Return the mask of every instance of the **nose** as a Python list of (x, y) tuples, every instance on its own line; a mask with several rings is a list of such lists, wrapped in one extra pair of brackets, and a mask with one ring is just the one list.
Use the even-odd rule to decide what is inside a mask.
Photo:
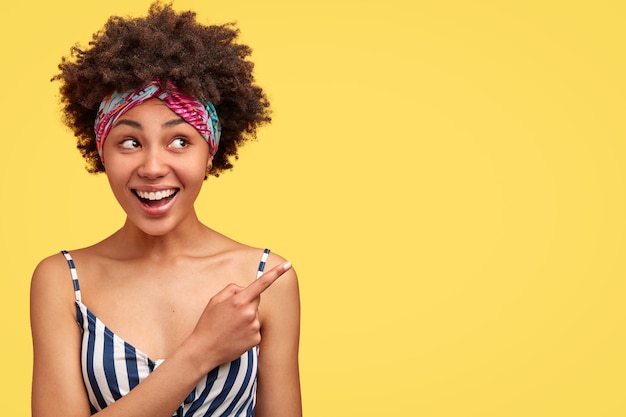
[(143, 158), (137, 172), (140, 177), (148, 179), (157, 179), (166, 175), (169, 171), (169, 167), (165, 153), (161, 150), (152, 148), (150, 149), (146, 149), (143, 154)]

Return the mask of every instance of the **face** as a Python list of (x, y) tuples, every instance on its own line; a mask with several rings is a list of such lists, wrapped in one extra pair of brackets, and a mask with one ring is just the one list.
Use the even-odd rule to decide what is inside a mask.
[(114, 195), (126, 213), (130, 222), (149, 235), (164, 235), (197, 220), (193, 206), (202, 186), (207, 169), (210, 165), (209, 146), (199, 132), (173, 112), (160, 100), (153, 98), (133, 108), (120, 117), (111, 130), (105, 141), (103, 149), (106, 173)]

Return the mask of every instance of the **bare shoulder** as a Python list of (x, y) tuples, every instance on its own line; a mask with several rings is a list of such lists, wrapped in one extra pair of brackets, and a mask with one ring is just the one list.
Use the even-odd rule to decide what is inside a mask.
[(70, 265), (76, 257), (91, 259), (93, 256), (95, 245), (92, 247), (82, 248), (69, 251), (60, 251), (45, 258), (39, 262), (34, 271), (33, 277), (46, 276), (58, 277), (63, 276), (66, 278), (71, 276), (69, 264)]
[[(245, 286), (250, 284), (257, 278), (257, 274), (260, 269), (265, 273), (279, 266), (288, 261), (284, 257), (268, 248), (255, 247), (242, 244), (234, 241), (232, 245), (229, 249), (230, 256), (234, 259), (238, 269), (239, 275), (248, 277), (240, 284)], [(292, 300), (299, 301), (298, 279), (294, 266), (273, 283), (268, 289), (263, 292), (263, 297), (273, 304), (280, 304), (286, 301)]]
[[(298, 277), (296, 271), (296, 266), (292, 265), (290, 269), (284, 273), (262, 294), (262, 301), (264, 312), (281, 311), (290, 310), (294, 313), (299, 312), (299, 305), (300, 303)], [(271, 252), (268, 257), (265, 267), (266, 272), (283, 264), (289, 260), (276, 253)]]
[(32, 286), (36, 288), (41, 286), (48, 287), (53, 286), (62, 280), (71, 283), (71, 274), (68, 262), (62, 253), (57, 253), (57, 254), (49, 256), (40, 261), (33, 272), (32, 281)]
[(60, 270), (60, 268), (64, 266), (67, 270), (67, 263), (65, 258), (61, 252), (59, 252), (54, 254), (47, 257), (40, 261), (35, 270), (35, 274), (47, 273)]
[[(274, 268), (288, 261), (290, 261), (279, 254), (274, 252), (270, 252), (267, 261), (266, 266), (266, 270)], [(296, 269), (297, 265), (292, 265), (291, 269), (290, 269), (277, 281), (282, 281), (284, 277), (288, 279), (284, 280), (291, 282), (291, 285), (296, 284), (297, 286), (297, 278)]]
[(36, 310), (45, 306), (49, 307), (50, 303), (58, 305), (73, 305), (66, 302), (73, 300), (73, 289), (72, 278), (68, 262), (62, 253), (49, 256), (42, 260), (36, 267), (33, 273), (31, 281), (31, 310)]
[[(254, 267), (255, 268), (255, 272), (262, 268), (263, 272), (266, 272), (289, 261), (279, 254), (270, 250), (270, 249), (250, 247), (246, 247), (242, 249), (242, 258), (244, 258), (246, 263)], [(297, 275), (293, 266), (289, 271), (285, 272), (272, 286), (284, 287), (297, 286)], [(279, 283), (284, 280), (284, 284)]]

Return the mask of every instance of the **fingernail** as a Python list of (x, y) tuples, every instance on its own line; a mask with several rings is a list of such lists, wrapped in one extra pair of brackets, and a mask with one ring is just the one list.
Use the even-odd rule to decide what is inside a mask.
[(284, 269), (285, 271), (290, 269), (292, 266), (291, 262), (288, 262), (284, 264)]

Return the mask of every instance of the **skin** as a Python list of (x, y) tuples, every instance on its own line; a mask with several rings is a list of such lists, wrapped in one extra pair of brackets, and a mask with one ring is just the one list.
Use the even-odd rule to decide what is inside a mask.
[[(211, 162), (208, 146), (200, 134), (157, 99), (151, 99), (128, 111), (116, 124), (105, 141), (106, 169), (112, 191), (127, 215), (126, 223), (114, 234), (93, 246), (71, 251), (80, 281), (82, 301), (113, 331), (153, 359), (166, 359), (149, 377), (127, 395), (97, 414), (103, 416), (170, 417), (203, 376), (220, 364), (231, 361), (253, 346), (260, 345), (256, 417), (295, 417), (302, 415), (298, 365), (299, 318), (300, 312), (297, 277), (291, 265), (277, 255), (270, 255), (264, 276), (256, 280), (256, 271), (262, 251), (236, 242), (203, 225), (195, 214), (194, 203), (202, 186), (205, 173)], [(34, 352), (32, 411), (34, 417), (82, 417), (91, 415), (82, 377), (79, 358), (81, 335), (77, 325), (74, 294), (68, 267), (63, 255), (57, 254), (43, 260), (34, 271), (31, 286), (31, 322)], [(157, 208), (144, 206), (135, 192), (175, 190), (175, 194), (167, 204)]]

